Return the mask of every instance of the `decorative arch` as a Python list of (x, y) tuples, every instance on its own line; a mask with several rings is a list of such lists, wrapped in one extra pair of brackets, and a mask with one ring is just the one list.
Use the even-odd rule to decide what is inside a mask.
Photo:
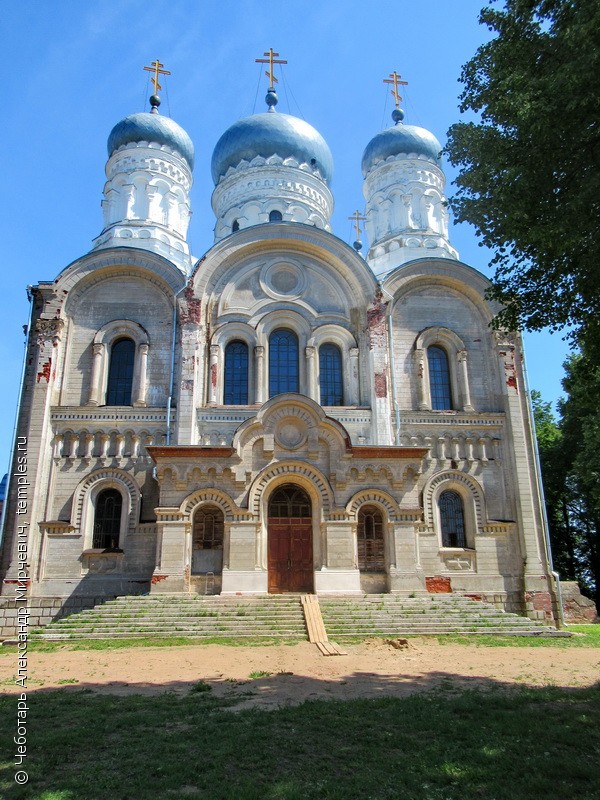
[(135, 349), (134, 356), (133, 375), (131, 381), (131, 404), (135, 406), (146, 406), (146, 384), (147, 362), (150, 340), (148, 333), (142, 325), (131, 320), (118, 319), (106, 324), (96, 332), (92, 345), (92, 352), (93, 356), (89, 395), (87, 405), (103, 405), (107, 403), (108, 386), (110, 370), (111, 352), (112, 347), (121, 340), (128, 340), (132, 342)]
[(266, 468), (256, 478), (250, 488), (248, 496), (248, 509), (254, 516), (259, 517), (262, 501), (278, 486), (285, 483), (296, 483), (306, 490), (308, 494), (315, 503), (314, 509), (321, 508), (323, 517), (327, 517), (334, 504), (333, 492), (326, 477), (317, 469), (303, 462), (296, 462), (284, 461)]
[(431, 530), (437, 533), (440, 544), (442, 546), (441, 526), (438, 503), (440, 495), (445, 491), (454, 491), (461, 497), (463, 504), (465, 523), (467, 546), (471, 548), (475, 547), (476, 535), (482, 531), (487, 519), (485, 507), (485, 498), (482, 487), (475, 478), (457, 470), (446, 470), (436, 475), (427, 482), (423, 494), (423, 501), (426, 525)]
[(453, 408), (467, 412), (473, 411), (469, 381), (468, 358), (468, 352), (461, 338), (453, 330), (440, 326), (428, 327), (420, 332), (415, 341), (414, 349), (415, 369), (417, 381), (418, 409), (423, 410), (432, 410), (432, 379), (428, 354), (429, 348), (440, 348), (446, 356), (449, 374), (450, 392)]
[(125, 535), (133, 533), (138, 522), (140, 510), (141, 493), (139, 487), (129, 473), (117, 468), (107, 468), (93, 471), (81, 481), (74, 492), (71, 520), (72, 526), (84, 535), (84, 549), (91, 547), (95, 504), (96, 498), (101, 491), (112, 488), (116, 489), (121, 493), (123, 500), (121, 531), (121, 540)]
[(197, 490), (186, 498), (180, 506), (179, 510), (186, 522), (190, 522), (195, 511), (200, 507), (204, 505), (210, 505), (217, 506), (223, 513), (226, 521), (230, 522), (235, 517), (239, 515), (239, 510), (229, 494), (221, 490), (212, 488), (206, 488)]
[(399, 521), (401, 512), (399, 505), (393, 497), (384, 491), (373, 489), (367, 489), (357, 492), (346, 505), (346, 511), (349, 517), (356, 522), (358, 511), (362, 505), (374, 505), (380, 508), (391, 522)]

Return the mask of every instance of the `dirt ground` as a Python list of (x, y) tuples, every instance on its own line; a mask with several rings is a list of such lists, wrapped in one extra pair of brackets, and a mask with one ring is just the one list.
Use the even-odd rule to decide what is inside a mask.
[[(529, 647), (494, 647), (442, 644), (434, 640), (412, 639), (397, 648), (378, 638), (344, 647), (348, 655), (325, 657), (313, 645), (306, 642), (288, 646), (238, 647), (216, 645), (86, 651), (31, 652), (29, 658), (28, 692), (58, 688), (69, 690), (87, 688), (101, 693), (119, 694), (142, 693), (148, 695), (169, 691), (187, 693), (202, 680), (218, 695), (235, 698), (234, 709), (255, 707), (274, 708), (320, 698), (350, 699), (359, 697), (398, 696), (439, 688), (480, 688), (516, 685), (578, 687), (588, 686), (600, 680), (600, 650), (589, 648)], [(7, 653), (0, 658), (0, 692), (23, 691), (13, 683), (17, 668), (16, 655)]]

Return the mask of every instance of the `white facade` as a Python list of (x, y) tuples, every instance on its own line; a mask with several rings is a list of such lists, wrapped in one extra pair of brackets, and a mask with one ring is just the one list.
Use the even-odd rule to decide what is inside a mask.
[[(370, 169), (364, 182), (370, 249), (366, 260), (329, 231), (333, 198), (325, 175), (292, 152), (258, 156), (229, 169), (214, 185), (215, 245), (199, 260), (190, 256), (186, 241), (192, 168), (175, 146), (140, 141), (122, 144), (109, 158), (103, 206), (105, 227), (89, 253), (66, 268), (54, 283), (35, 286), (33, 316), (17, 442), (27, 441), (29, 480), (37, 488), (24, 514), (18, 514), (18, 485), (11, 484), (2, 560), (3, 594), (9, 594), (18, 580), (18, 525), (29, 526), (30, 594), (37, 597), (105, 596), (148, 591), (250, 593), (297, 590), (324, 593), (456, 591), (488, 598), (511, 609), (523, 609), (530, 594), (551, 592), (519, 336), (494, 333), (489, 326), (495, 311), (484, 297), (488, 280), (461, 262), (448, 240), (443, 171), (429, 159), (409, 153), (393, 155)], [(448, 400), (437, 399), (439, 352), (444, 353)], [(461, 522), (450, 535), (446, 502), (455, 502)], [(122, 343), (127, 369), (118, 377), (116, 346)], [(110, 499), (115, 516), (109, 536), (103, 509)], [(296, 498), (282, 516), (285, 493)], [(278, 547), (290, 547), (286, 567)], [(290, 546), (295, 530), (305, 544)]]

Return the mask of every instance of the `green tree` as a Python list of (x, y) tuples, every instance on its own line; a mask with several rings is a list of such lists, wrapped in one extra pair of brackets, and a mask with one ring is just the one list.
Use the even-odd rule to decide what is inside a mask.
[(558, 403), (561, 417), (558, 422), (552, 413), (550, 403), (543, 402), (539, 392), (532, 392), (532, 400), (554, 565), (563, 578), (578, 581), (583, 592), (594, 598), (600, 611), (600, 566), (599, 559), (600, 509), (600, 479), (596, 455), (600, 446), (600, 429), (595, 401), (600, 390), (600, 370), (592, 368), (584, 355), (576, 354), (565, 363), (566, 376), (563, 382), (568, 397)]
[(562, 459), (566, 474), (566, 484), (567, 492), (566, 507), (573, 540), (579, 557), (580, 568), (578, 579), (595, 596), (596, 604), (600, 610), (600, 465), (598, 458), (600, 451), (600, 367), (584, 348), (581, 353), (572, 355), (565, 364), (566, 374), (563, 385), (568, 397), (558, 403), (561, 416), (562, 449), (558, 457)]
[(452, 125), (446, 150), (451, 163), (460, 169), (451, 203), (456, 219), (474, 224), (482, 243), (493, 250), (495, 272), (491, 294), (503, 307), (495, 324), (508, 329), (572, 328), (586, 333), (590, 342), (600, 339), (600, 272), (597, 254), (600, 243), (600, 97), (597, 86), (600, 69), (600, 3), (596, 0), (506, 0), (502, 10), (493, 3), (480, 12), (480, 21), (496, 35), (479, 49), (462, 70), (461, 112), (474, 112), (475, 121)]

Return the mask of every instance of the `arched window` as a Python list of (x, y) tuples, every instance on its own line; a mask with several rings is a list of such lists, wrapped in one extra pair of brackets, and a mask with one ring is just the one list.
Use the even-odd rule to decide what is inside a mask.
[(278, 210), (272, 210), (269, 214), (269, 222), (275, 222), (282, 221), (283, 217), (282, 218), (282, 213)]
[(290, 392), (299, 392), (299, 347), (297, 335), (290, 330), (278, 329), (271, 334), (269, 340), (269, 398), (273, 397), (279, 394)]
[(320, 402), (322, 406), (343, 406), (342, 355), (339, 347), (333, 344), (328, 343), (323, 345), (319, 349)]
[(240, 227), (238, 219), (234, 219), (232, 223), (232, 233), (235, 232), (239, 231)]
[(271, 496), (269, 500), (268, 513), (269, 518), (284, 518), (291, 519), (311, 517), (311, 502), (309, 497), (304, 490), (293, 484), (285, 484), (276, 489)]
[(224, 397), (223, 401), (225, 405), (244, 405), (248, 404), (248, 347), (246, 343), (242, 341), (237, 340), (231, 342), (226, 346), (225, 353), (224, 388)]
[(196, 511), (194, 515), (193, 528), (193, 550), (223, 550), (224, 526), (224, 516), (222, 510), (215, 506), (204, 506)]
[(122, 505), (123, 501), (121, 493), (117, 489), (109, 488), (100, 492), (97, 497), (95, 507), (92, 548), (101, 549), (119, 549), (119, 542), (121, 525)]
[(111, 350), (107, 384), (106, 405), (121, 405), (126, 406), (132, 404), (132, 390), (135, 355), (135, 344), (131, 339), (123, 338), (117, 340), (112, 346)]
[(447, 410), (452, 409), (452, 402), (450, 386), (450, 378), (448, 357), (445, 351), (441, 347), (435, 346), (430, 346), (427, 350), (430, 383), (431, 401), (431, 406), (432, 410)]
[(210, 573), (221, 574), (223, 565), (224, 523), (224, 516), (222, 510), (215, 506), (203, 506), (196, 511), (193, 519), (192, 542), (192, 574), (205, 574)]
[(385, 572), (385, 560), (383, 526), (383, 517), (381, 512), (377, 507), (367, 505), (360, 508), (358, 514), (357, 537), (358, 567), (361, 572)]
[(464, 512), (462, 498), (457, 492), (448, 490), (441, 493), (438, 501), (440, 517), (442, 538), (442, 547), (451, 547), (466, 548), (466, 542)]

